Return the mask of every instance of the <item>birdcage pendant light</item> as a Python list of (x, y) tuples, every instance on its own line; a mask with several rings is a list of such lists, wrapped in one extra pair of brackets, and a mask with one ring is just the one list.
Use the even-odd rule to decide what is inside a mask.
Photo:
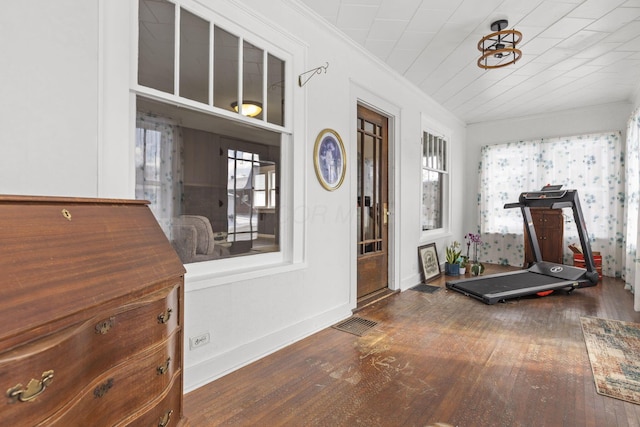
[(504, 19), (496, 21), (491, 24), (492, 33), (482, 38), (478, 43), (478, 50), (482, 53), (480, 58), (478, 59), (477, 64), (480, 68), (487, 69), (491, 69), (500, 68), (517, 62), (522, 56), (521, 50), (517, 48), (518, 43), (522, 40), (522, 33), (514, 29), (505, 29), (508, 25), (508, 21)]

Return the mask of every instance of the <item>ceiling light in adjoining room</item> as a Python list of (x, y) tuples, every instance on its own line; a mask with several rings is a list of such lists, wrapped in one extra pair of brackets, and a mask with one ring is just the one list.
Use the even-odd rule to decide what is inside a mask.
[(516, 46), (522, 39), (522, 33), (513, 29), (505, 30), (509, 22), (505, 19), (496, 21), (491, 24), (491, 30), (494, 32), (482, 38), (478, 43), (478, 49), (482, 54), (476, 63), (480, 68), (487, 69), (500, 68), (514, 63), (522, 57), (522, 52)]
[(262, 103), (255, 101), (244, 100), (242, 104), (242, 111), (240, 112), (237, 102), (233, 102), (231, 105), (235, 112), (239, 112), (243, 115), (250, 117), (254, 117), (258, 115), (262, 112)]

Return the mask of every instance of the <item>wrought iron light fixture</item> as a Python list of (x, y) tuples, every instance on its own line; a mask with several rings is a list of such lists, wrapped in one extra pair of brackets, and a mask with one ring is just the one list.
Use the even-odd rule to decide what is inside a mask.
[(476, 63), (480, 68), (487, 69), (491, 69), (503, 67), (517, 62), (522, 56), (522, 52), (516, 46), (522, 39), (522, 33), (514, 29), (504, 30), (508, 25), (508, 21), (504, 19), (496, 21), (491, 24), (491, 30), (494, 32), (482, 38), (478, 43), (478, 49), (482, 54)]
[(234, 110), (245, 116), (252, 117), (259, 115), (262, 111), (262, 104), (256, 101), (244, 100), (242, 104), (242, 110), (240, 111), (238, 106), (238, 102), (233, 102), (231, 105)]

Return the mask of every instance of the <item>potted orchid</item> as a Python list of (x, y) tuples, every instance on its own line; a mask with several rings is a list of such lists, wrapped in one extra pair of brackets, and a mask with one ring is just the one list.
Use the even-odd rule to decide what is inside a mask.
[(467, 259), (469, 259), (470, 253), (470, 248), (473, 244), (473, 258), (470, 262), (470, 270), (472, 275), (476, 276), (482, 274), (484, 271), (484, 266), (478, 259), (478, 246), (482, 246), (481, 236), (478, 234), (468, 233), (465, 237), (467, 248)]

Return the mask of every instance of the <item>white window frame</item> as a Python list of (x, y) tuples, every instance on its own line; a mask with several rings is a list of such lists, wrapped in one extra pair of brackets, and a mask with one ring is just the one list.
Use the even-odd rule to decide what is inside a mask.
[[(267, 22), (261, 20), (241, 5), (229, 4), (213, 9), (193, 0), (169, 0), (177, 9), (182, 8), (209, 21), (212, 27), (216, 25), (285, 61), (285, 105), (289, 106), (285, 111), (283, 126), (249, 118), (236, 113), (139, 85), (137, 80), (138, 30), (138, 1), (131, 2), (130, 16), (132, 17), (130, 75), (130, 111), (131, 123), (135, 123), (135, 100), (138, 95), (162, 102), (248, 124), (264, 129), (277, 132), (281, 134), (280, 187), (278, 198), (280, 213), (280, 251), (271, 253), (186, 264), (188, 289), (195, 290), (300, 269), (306, 266), (305, 251), (307, 223), (294, 206), (303, 205), (305, 178), (304, 161), (306, 153), (304, 149), (294, 149), (294, 134), (304, 135), (304, 125), (306, 121), (306, 110), (298, 107), (294, 118), (293, 105), (306, 105), (304, 91), (295, 91), (296, 78), (293, 70), (305, 68), (306, 45)], [(135, 143), (135, 124), (131, 130), (131, 165), (133, 165), (133, 154)], [(224, 16), (239, 16), (243, 19), (229, 20)], [(132, 192), (135, 187), (135, 175), (131, 184)]]
[[(135, 30), (132, 35), (135, 55), (132, 64), (131, 84), (132, 90), (136, 93), (155, 100), (181, 106), (232, 120), (238, 121), (269, 130), (288, 134), (292, 133), (292, 93), (294, 89), (293, 64), (293, 54), (270, 42), (269, 39), (240, 26), (192, 0), (164, 0), (174, 4), (176, 17), (175, 22), (175, 59), (179, 58), (180, 42), (180, 12), (181, 8), (209, 22), (211, 33), (215, 25), (239, 38), (239, 47), (246, 41), (258, 48), (263, 50), (265, 59), (269, 53), (285, 62), (285, 105), (284, 122), (282, 126), (267, 122), (265, 117), (261, 119), (251, 118), (230, 110), (214, 106), (212, 95), (207, 104), (138, 84), (137, 62), (138, 54), (138, 1), (132, 2), (134, 8), (132, 12), (135, 17)], [(179, 61), (176, 59), (174, 66), (174, 83), (175, 91), (179, 93), (180, 70)], [(213, 66), (213, 55), (214, 43), (211, 34), (209, 45), (210, 67)], [(211, 80), (215, 78), (212, 67), (209, 71)], [(242, 80), (242, 65), (239, 69), (240, 83)], [(238, 94), (242, 99), (242, 88), (238, 87)], [(209, 90), (211, 96), (213, 84)]]
[[(418, 161), (419, 171), (419, 211), (419, 216), (420, 220), (418, 225), (422, 241), (430, 240), (450, 234), (451, 214), (451, 170), (452, 136), (450, 131), (446, 129), (437, 127), (437, 123), (429, 117), (423, 116), (422, 121), (420, 141), (420, 153)], [(422, 178), (423, 168), (422, 164), (424, 145), (424, 134), (427, 133), (444, 140), (446, 144), (445, 170), (440, 172), (443, 172), (442, 205), (442, 224), (441, 228), (429, 230), (422, 230), (422, 207), (423, 193)]]

